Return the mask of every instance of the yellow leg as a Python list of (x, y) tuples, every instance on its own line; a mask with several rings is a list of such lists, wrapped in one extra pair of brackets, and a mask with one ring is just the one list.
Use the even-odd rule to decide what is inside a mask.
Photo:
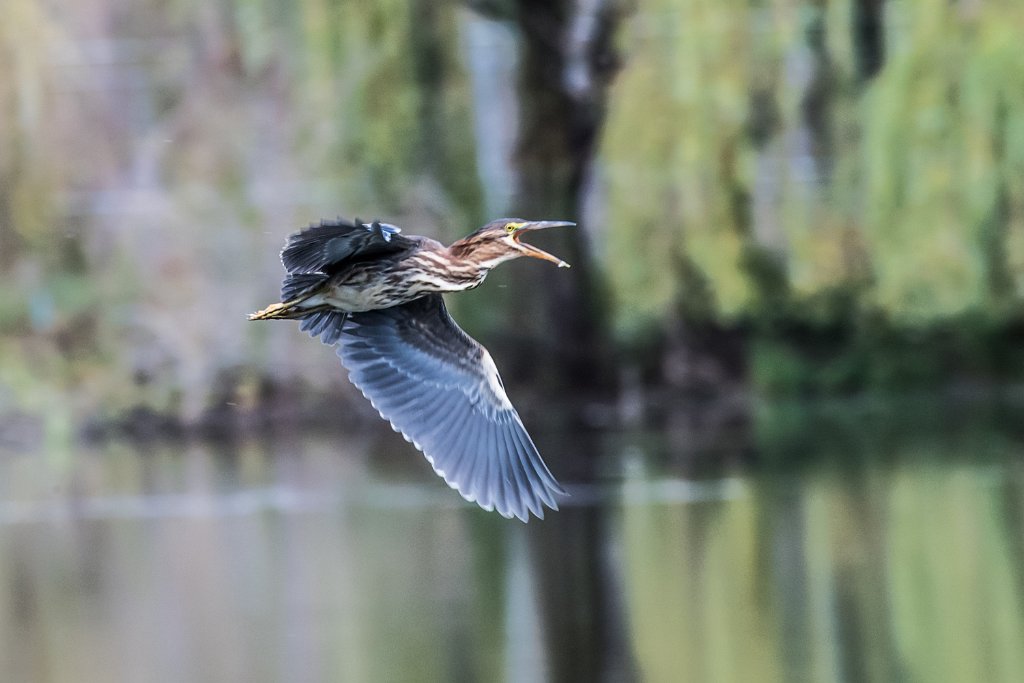
[(248, 316), (248, 320), (257, 320), (286, 319), (295, 317), (299, 312), (295, 307), (296, 301), (282, 303), (274, 303), (263, 309)]
[(307, 299), (303, 298), (299, 298), (283, 303), (274, 303), (259, 311), (249, 314), (248, 320), (296, 319), (302, 319), (313, 313), (321, 311), (332, 310), (329, 306), (324, 305), (314, 306), (300, 306)]

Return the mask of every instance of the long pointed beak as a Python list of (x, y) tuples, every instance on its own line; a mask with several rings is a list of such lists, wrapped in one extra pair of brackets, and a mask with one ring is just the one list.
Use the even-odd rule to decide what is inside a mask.
[(565, 221), (537, 221), (523, 224), (520, 228), (515, 231), (512, 236), (514, 241), (519, 245), (525, 255), (549, 261), (554, 263), (559, 267), (569, 268), (570, 264), (551, 254), (532, 245), (520, 242), (520, 238), (523, 233), (557, 227), (569, 227), (577, 225), (573, 222)]

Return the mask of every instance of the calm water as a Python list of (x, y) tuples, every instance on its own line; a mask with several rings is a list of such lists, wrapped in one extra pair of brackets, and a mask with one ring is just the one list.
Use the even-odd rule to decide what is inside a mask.
[[(556, 472), (562, 463), (588, 461), (599, 474), (591, 482), (568, 481), (573, 497), (563, 510), (528, 526), (479, 511), (446, 488), (400, 438), (389, 432), (351, 437), (253, 442), (236, 447), (115, 445), (63, 454), (6, 455), (0, 462), (0, 667), (9, 681), (309, 681), (560, 680), (738, 681), (848, 680), (1019, 681), (1024, 665), (1024, 438), (986, 415), (965, 417), (955, 408), (928, 417), (938, 427), (918, 436), (893, 427), (884, 413), (830, 425), (828, 414), (788, 422), (784, 413), (756, 414), (752, 425), (692, 447), (694, 432), (676, 423), (665, 431), (581, 435), (537, 434)], [(772, 466), (782, 454), (805, 465)], [(724, 460), (746, 461), (733, 467), (700, 465)]]

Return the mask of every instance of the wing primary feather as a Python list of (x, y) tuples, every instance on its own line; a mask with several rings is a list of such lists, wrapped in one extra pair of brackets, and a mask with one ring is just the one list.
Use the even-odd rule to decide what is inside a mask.
[(561, 495), (568, 495), (551, 473), (545, 464), (539, 452), (518, 416), (516, 416), (516, 423), (518, 427), (516, 432), (523, 445), (532, 468), (539, 478), (552, 490)]
[(527, 494), (526, 501), (528, 506), (535, 516), (541, 519), (544, 519), (544, 513), (545, 499), (542, 493), (545, 489), (542, 483), (535, 481), (531, 475), (528, 465), (525, 461), (525, 455), (518, 446), (514, 432), (509, 432), (508, 437), (517, 447), (516, 455), (519, 460), (519, 471), (523, 479), (524, 490)]
[(359, 317), (365, 323), (351, 329), (352, 336), (365, 341), (368, 345), (371, 342), (390, 341), (390, 335), (394, 335), (394, 329), (389, 325), (380, 325), (366, 324), (372, 321), (372, 312), (363, 314)]
[(336, 344), (342, 335), (347, 317), (347, 313), (332, 313), (329, 319), (324, 322), (324, 329), (320, 338), (323, 343), (332, 346)]
[(432, 402), (424, 408), (421, 411), (415, 418), (423, 427), (419, 432), (418, 436), (420, 441), (425, 445), (429, 443), (437, 443), (436, 436), (441, 433), (440, 428), (452, 397), (450, 393), (444, 396), (439, 400)]
[(363, 362), (367, 363), (382, 362), (379, 356), (368, 342), (351, 336), (352, 326), (350, 324), (346, 331), (346, 348), (347, 360), (351, 362)]
[(479, 492), (479, 497), (484, 500), (489, 502), (493, 502), (493, 493), (490, 486), (490, 477), (491, 459), (488, 454), (487, 447), (490, 425), (486, 422), (482, 422), (480, 431), (478, 435), (479, 444), (476, 450), (478, 463), (474, 469), (472, 485), (475, 490)]
[(377, 363), (359, 368), (352, 373), (367, 383), (372, 383), (375, 387), (382, 386), (389, 386), (396, 383), (408, 381), (406, 377), (391, 366), (385, 363)]
[[(539, 493), (547, 490), (547, 483), (534, 466), (533, 448), (531, 443), (527, 443), (528, 437), (520, 425), (517, 420), (512, 420), (509, 426), (509, 435), (516, 444), (516, 452), (525, 478), (529, 481), (531, 489)], [(553, 503), (554, 499), (550, 496), (544, 502)]]
[(354, 383), (366, 392), (373, 394), (374, 402), (378, 399), (385, 400), (389, 397), (391, 391), (401, 390), (406, 384), (398, 379), (376, 383), (370, 382), (363, 382), (357, 378), (352, 378)]
[(516, 517), (525, 522), (529, 517), (528, 511), (532, 500), (532, 492), (517, 472), (518, 463), (518, 455), (510, 441), (506, 426), (502, 424), (497, 424), (496, 429), (499, 443), (497, 451), (503, 454), (505, 474), (503, 479), (506, 493), (506, 503)]
[[(394, 410), (398, 411), (412, 400), (423, 396), (423, 389), (408, 377), (397, 371), (390, 373), (382, 373), (381, 378), (364, 382), (365, 386), (375, 394), (374, 398), (393, 406)], [(400, 419), (404, 416), (396, 412), (388, 418), (396, 417)]]
[(499, 422), (494, 422), (495, 447), (493, 453), (498, 466), (500, 477), (500, 483), (506, 508), (517, 517), (521, 518), (521, 502), (519, 492), (519, 487), (516, 482), (513, 465), (514, 452), (511, 452), (506, 437), (504, 426)]
[(554, 494), (565, 495), (565, 491), (555, 482), (554, 486), (549, 485), (540, 472), (535, 462), (540, 458), (538, 453), (535, 457), (536, 450), (524, 429), (520, 428), (513, 431), (513, 435), (519, 442), (522, 447), (522, 452), (530, 466), (535, 478), (537, 482), (535, 489), (542, 499), (550, 508), (557, 510), (558, 506)]
[(478, 484), (479, 471), (486, 467), (485, 458), (481, 453), (481, 443), (483, 439), (483, 431), (486, 427), (486, 422), (480, 419), (480, 415), (474, 415), (471, 421), (472, 425), (469, 440), (467, 440), (467, 453), (468, 457), (464, 474), (459, 475), (462, 480), (463, 491), (470, 493), (476, 499), (480, 499), (486, 492), (481, 490)]
[(486, 492), (487, 498), (493, 503), (498, 496), (500, 489), (500, 474), (496, 466), (498, 459), (494, 451), (496, 444), (494, 436), (494, 423), (487, 422), (485, 430), (484, 439), (484, 445), (481, 451), (481, 457), (484, 462), (481, 485)]
[(426, 447), (426, 434), (430, 425), (429, 411), (432, 407), (427, 398), (414, 392), (403, 404), (400, 413), (396, 413), (394, 418), (404, 435), (416, 444), (421, 451)]
[(380, 395), (378, 397), (382, 406), (386, 404), (392, 408), (393, 413), (387, 417), (401, 421), (406, 416), (401, 413), (405, 407), (421, 398), (422, 394), (420, 388), (413, 384), (406, 382), (398, 382), (391, 386), (387, 387), (391, 390), (386, 392), (382, 391), (380, 386), (374, 385)]
[(300, 330), (307, 331), (313, 339), (319, 337), (322, 342), (328, 345), (333, 345), (337, 342), (343, 331), (347, 313), (339, 311), (318, 311), (305, 316), (300, 324)]
[(460, 492), (469, 490), (472, 477), (473, 468), (477, 459), (477, 453), (473, 449), (480, 423), (472, 411), (467, 409), (463, 418), (462, 425), (461, 453), (458, 460), (452, 467), (450, 482), (456, 485)]
[(512, 424), (506, 423), (501, 430), (510, 461), (510, 468), (515, 479), (520, 501), (524, 503), (530, 511), (539, 518), (543, 518), (543, 512), (534, 490), (535, 486), (528, 474), (521, 451), (521, 447), (515, 438)]
[(512, 458), (513, 470), (520, 487), (524, 489), (532, 489), (532, 484), (529, 470), (524, 460), (521, 445), (515, 436), (515, 423), (510, 420), (503, 423), (502, 433), (505, 439), (506, 446)]
[[(381, 394), (378, 392), (370, 398), (371, 402), (378, 410), (383, 417), (394, 424), (402, 407), (402, 402), (389, 394)], [(396, 422), (402, 422), (399, 418)], [(398, 428), (397, 423), (394, 427)]]
[[(458, 438), (458, 433), (453, 431), (454, 424), (460, 415), (459, 407), (460, 399), (457, 392), (450, 391), (437, 403), (438, 407), (434, 413), (435, 417), (433, 425), (429, 435), (438, 445), (450, 451)], [(449, 460), (454, 454), (446, 456)]]
[(514, 493), (509, 470), (509, 463), (503, 442), (500, 424), (492, 423), (493, 449), (489, 451), (495, 469), (494, 482), (494, 489), (501, 502), (501, 506), (507, 517), (518, 516), (514, 508)]
[(445, 472), (446, 479), (451, 485), (456, 486), (460, 484), (465, 488), (465, 481), (462, 476), (466, 465), (472, 457), (472, 453), (467, 445), (468, 430), (472, 428), (472, 412), (469, 410), (456, 408), (453, 412), (454, 418), (448, 428), (448, 433), (452, 434), (452, 440), (449, 446), (451, 453), (451, 460), (446, 463)]

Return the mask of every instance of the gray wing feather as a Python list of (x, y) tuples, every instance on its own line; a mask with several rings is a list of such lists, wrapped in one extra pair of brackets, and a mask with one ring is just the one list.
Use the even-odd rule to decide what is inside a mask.
[(343, 329), (347, 313), (336, 310), (329, 310), (325, 311), (317, 311), (310, 313), (301, 320), (300, 330), (306, 331), (314, 338), (319, 336), (322, 342), (329, 345), (336, 343)]
[(378, 311), (350, 314), (340, 336), (339, 355), (352, 380), (385, 419), (421, 451), (439, 475), (468, 500), (506, 516), (526, 521), (531, 513), (542, 519), (544, 506), (557, 510), (556, 496), (566, 494), (548, 470), (506, 395), (488, 352), (461, 330), (447, 313), (440, 295), (430, 295), (400, 306)]

